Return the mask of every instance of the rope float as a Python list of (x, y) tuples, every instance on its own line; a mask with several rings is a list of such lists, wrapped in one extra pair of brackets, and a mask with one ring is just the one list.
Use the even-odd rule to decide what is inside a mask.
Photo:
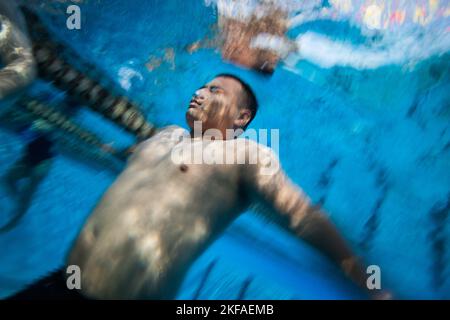
[(115, 95), (98, 81), (91, 78), (66, 61), (59, 52), (68, 52), (76, 58), (76, 61), (84, 61), (81, 57), (68, 47), (62, 45), (56, 41), (52, 41), (50, 36), (37, 15), (25, 7), (21, 7), (25, 15), (30, 31), (33, 44), (33, 49), (38, 68), (39, 75), (43, 78), (52, 82), (57, 88), (66, 92), (71, 96), (80, 100), (94, 111), (99, 113), (106, 118), (111, 120), (129, 132), (135, 135), (140, 141), (150, 137), (155, 133), (156, 129), (153, 125), (147, 122), (143, 113), (138, 106), (123, 95)]

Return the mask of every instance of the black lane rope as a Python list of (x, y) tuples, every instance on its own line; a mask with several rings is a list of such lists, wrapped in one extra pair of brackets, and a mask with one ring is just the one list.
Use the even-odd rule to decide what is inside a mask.
[(81, 57), (69, 46), (53, 39), (52, 38), (38, 16), (28, 8), (22, 6), (22, 10), (26, 18), (33, 44), (33, 51), (38, 67), (39, 76), (47, 80), (52, 82), (55, 87), (66, 92), (72, 97), (77, 99), (96, 112), (115, 123), (134, 135), (141, 141), (150, 137), (155, 133), (156, 129), (153, 125), (146, 120), (144, 114), (138, 105), (131, 101), (124, 95), (119, 93), (115, 94), (101, 83), (100, 79), (93, 79), (92, 76), (88, 76), (81, 71), (75, 66), (67, 62), (65, 57), (63, 57), (63, 52), (67, 55), (72, 56), (72, 60), (77, 61), (81, 61), (85, 64), (84, 59)]

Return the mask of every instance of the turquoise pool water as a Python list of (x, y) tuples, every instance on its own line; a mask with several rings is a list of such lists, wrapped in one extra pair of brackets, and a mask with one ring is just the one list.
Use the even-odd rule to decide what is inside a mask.
[[(237, 74), (250, 83), (256, 92), (261, 108), (251, 128), (280, 128), (280, 159), (285, 170), (314, 201), (322, 201), (326, 210), (359, 255), (369, 263), (379, 265), (382, 271), (382, 286), (393, 291), (398, 298), (450, 299), (450, 203), (450, 103), (448, 18), (432, 23), (433, 27), (424, 27), (420, 37), (405, 26), (392, 33), (383, 30), (364, 33), (351, 12), (339, 18), (317, 18), (291, 29), (288, 35), (293, 39), (311, 32), (301, 42), (309, 52), (302, 61), (295, 58), (281, 63), (272, 77), (265, 77), (221, 61), (220, 52), (213, 49), (201, 49), (191, 55), (185, 51), (186, 46), (200, 39), (214, 36), (211, 27), (217, 22), (217, 11), (213, 2), (191, 1), (85, 1), (76, 2), (82, 9), (82, 30), (67, 30), (65, 10), (70, 1), (30, 1), (54, 32), (128, 91), (128, 95), (143, 105), (149, 119), (160, 125), (173, 124), (184, 126), (184, 111), (193, 91), (216, 74), (226, 72)], [(359, 294), (321, 255), (251, 212), (245, 212), (192, 267), (179, 293), (179, 298), (267, 299), (335, 299), (358, 298)], [(71, 243), (100, 196), (114, 180), (118, 171), (63, 153), (56, 156), (49, 173), (36, 192), (30, 207), (17, 229), (0, 235), (0, 297), (4, 297), (61, 265)], [(132, 138), (85, 107), (74, 115), (75, 119), (108, 141), (125, 146)], [(18, 134), (0, 126), (0, 173), (5, 173), (20, 156), (24, 143)], [(317, 44), (340, 41), (351, 45), (357, 53), (350, 58), (333, 50), (328, 53), (332, 61), (314, 60), (314, 49), (307, 40)], [(0, 213), (6, 216), (15, 205), (0, 186)], [(408, 54), (394, 54), (399, 48), (389, 46), (402, 41), (408, 36), (415, 37), (415, 47), (403, 47)], [(159, 59), (162, 65), (151, 71), (146, 64)], [(38, 82), (29, 90), (38, 91), (48, 86)], [(173, 59), (162, 59), (169, 48), (174, 52)], [(433, 47), (433, 35), (442, 45)], [(448, 1), (440, 1), (441, 8), (448, 8)]]

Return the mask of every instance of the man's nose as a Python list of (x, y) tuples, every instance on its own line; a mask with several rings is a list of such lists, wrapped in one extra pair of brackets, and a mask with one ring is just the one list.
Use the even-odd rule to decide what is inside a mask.
[(193, 98), (197, 99), (198, 100), (203, 100), (204, 98), (204, 94), (202, 90), (204, 89), (199, 89), (197, 90), (196, 90), (193, 96)]

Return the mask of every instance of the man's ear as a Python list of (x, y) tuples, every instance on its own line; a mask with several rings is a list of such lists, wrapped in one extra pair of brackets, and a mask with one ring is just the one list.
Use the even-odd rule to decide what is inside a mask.
[(235, 128), (245, 128), (250, 121), (251, 119), (251, 115), (252, 115), (250, 110), (245, 108), (241, 108), (243, 109), (240, 109), (237, 117), (234, 121), (234, 124)]

